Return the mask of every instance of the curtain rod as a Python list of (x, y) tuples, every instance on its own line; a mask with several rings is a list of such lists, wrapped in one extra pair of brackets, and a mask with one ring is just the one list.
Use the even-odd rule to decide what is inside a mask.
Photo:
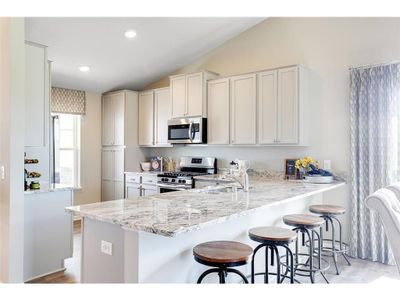
[(380, 63), (370, 64), (366, 64), (354, 67), (352, 66), (349, 67), (349, 70), (354, 69), (369, 68), (373, 67), (382, 66), (393, 64), (400, 64), (400, 60), (392, 60), (394, 61), (389, 61)]

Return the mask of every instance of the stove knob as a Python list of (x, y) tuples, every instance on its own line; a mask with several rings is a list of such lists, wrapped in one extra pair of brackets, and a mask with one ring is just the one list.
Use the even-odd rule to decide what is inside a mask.
[(185, 183), (186, 183), (186, 180), (183, 180), (180, 182)]
[(172, 179), (171, 182), (175, 182), (175, 179)]

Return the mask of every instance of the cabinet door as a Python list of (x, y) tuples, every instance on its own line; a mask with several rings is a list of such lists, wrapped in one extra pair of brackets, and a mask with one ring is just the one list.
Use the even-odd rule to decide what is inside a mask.
[(113, 173), (114, 171), (114, 177), (112, 178), (116, 181), (118, 181), (123, 182), (124, 180), (124, 149), (115, 149), (114, 151), (113, 149), (114, 159), (114, 165), (113, 163), (114, 168)]
[(271, 144), (275, 143), (277, 136), (277, 81), (277, 70), (272, 70), (274, 71), (269, 71), (258, 74), (258, 144)]
[(142, 196), (149, 196), (157, 194), (157, 186), (153, 185), (143, 185), (142, 188), (143, 186), (142, 192)]
[(169, 87), (165, 89), (159, 89), (154, 92), (155, 106), (155, 145), (164, 145), (168, 144), (168, 121), (170, 118), (170, 110), (171, 106), (170, 101), (170, 92)]
[(105, 180), (114, 180), (114, 153), (112, 149), (103, 149), (102, 152), (102, 179)]
[(171, 114), (172, 118), (180, 118), (185, 116), (187, 112), (186, 99), (186, 90), (185, 86), (186, 84), (185, 75), (177, 75), (179, 76), (174, 76), (170, 78), (171, 108)]
[(46, 48), (29, 44), (25, 44), (25, 51), (26, 66), (25, 79), (26, 93), (25, 110), (27, 114), (25, 121), (25, 146), (46, 146), (46, 141), (45, 136), (47, 131), (46, 126), (46, 118), (50, 117), (46, 113), (46, 108), (49, 104), (47, 89), (50, 87), (47, 81), (46, 83), (47, 61)]
[(114, 100), (112, 96), (110, 95), (105, 95), (102, 99), (102, 144), (105, 146), (113, 145), (114, 143)]
[(139, 94), (139, 145), (144, 146), (149, 146), (153, 145), (154, 141), (154, 117), (153, 113), (154, 109), (153, 95), (153, 91), (147, 91)]
[(289, 68), (278, 69), (278, 129), (277, 142), (280, 143), (292, 144), (298, 143), (298, 102), (299, 98), (298, 89), (298, 67), (289, 67)]
[(256, 144), (256, 74), (249, 74), (247, 75), (236, 76), (231, 78), (231, 144)]
[(113, 200), (117, 200), (124, 199), (124, 182), (122, 181), (123, 182), (118, 181), (114, 181), (114, 195)]
[(186, 110), (187, 116), (193, 117), (194, 116), (203, 116), (203, 73), (203, 72), (186, 75), (186, 102), (187, 108)]
[(136, 197), (140, 197), (140, 184), (136, 184), (138, 185), (127, 185), (126, 188), (126, 197), (127, 199), (131, 199)]
[(114, 181), (110, 180), (102, 180), (102, 184), (101, 188), (102, 192), (102, 201), (106, 201), (115, 200), (114, 197)]
[(125, 92), (120, 92), (122, 93), (114, 94), (112, 95), (114, 102), (113, 100), (114, 106), (114, 145), (118, 145), (120, 146), (125, 145), (124, 137), (125, 133)]
[(230, 118), (230, 113), (229, 106), (230, 108), (229, 87), (229, 78), (225, 79), (215, 80), (208, 82), (208, 144), (229, 144), (229, 138), (230, 134), (229, 130)]

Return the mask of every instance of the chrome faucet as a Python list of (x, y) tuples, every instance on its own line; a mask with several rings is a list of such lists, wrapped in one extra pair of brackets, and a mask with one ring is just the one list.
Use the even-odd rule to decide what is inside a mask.
[(240, 188), (247, 192), (249, 189), (249, 180), (247, 172), (248, 171), (244, 168), (239, 169), (238, 167), (238, 163), (232, 162), (231, 161), (231, 166), (234, 165), (236, 165), (236, 169), (234, 169), (231, 167), (229, 171), (229, 178), (233, 179), (234, 181), (240, 185)]

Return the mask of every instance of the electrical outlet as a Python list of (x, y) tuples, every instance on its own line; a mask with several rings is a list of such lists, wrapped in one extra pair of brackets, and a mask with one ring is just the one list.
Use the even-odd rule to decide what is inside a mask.
[(329, 160), (324, 160), (323, 165), (323, 169), (328, 170), (332, 169), (331, 168), (331, 161)]
[(101, 240), (101, 252), (108, 255), (112, 255), (112, 248), (113, 244), (110, 242), (106, 242), (108, 241)]
[(1, 166), (0, 171), (1, 175), (0, 173), (1, 180), (4, 180), (5, 178), (5, 166)]

